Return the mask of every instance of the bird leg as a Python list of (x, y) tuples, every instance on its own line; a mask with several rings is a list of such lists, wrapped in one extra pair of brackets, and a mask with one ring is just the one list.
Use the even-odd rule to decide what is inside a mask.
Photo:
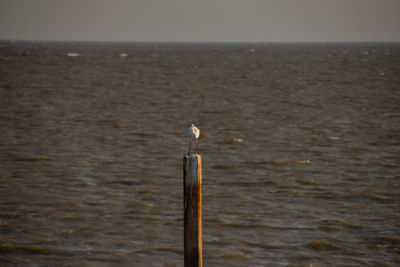
[(197, 153), (199, 153), (198, 148), (198, 139), (196, 139), (196, 149)]
[(191, 137), (190, 139), (189, 146), (188, 155), (190, 155), (191, 145)]

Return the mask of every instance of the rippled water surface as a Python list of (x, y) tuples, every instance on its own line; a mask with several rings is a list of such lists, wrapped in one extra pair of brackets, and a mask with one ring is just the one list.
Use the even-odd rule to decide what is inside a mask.
[(0, 51), (0, 265), (6, 266), (183, 266), (183, 222), (182, 161), (188, 145), (186, 130), (192, 120), (201, 128), (200, 151), (203, 157), (203, 228), (204, 266), (396, 266), (400, 263), (400, 46), (393, 44), (286, 45), (282, 44), (161, 44), (45, 43), (1, 42)]

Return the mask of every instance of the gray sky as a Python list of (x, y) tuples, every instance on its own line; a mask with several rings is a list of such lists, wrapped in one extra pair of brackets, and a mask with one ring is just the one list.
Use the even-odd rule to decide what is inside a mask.
[(0, 0), (0, 39), (51, 40), (133, 41), (175, 41), (198, 42), (282, 42), (301, 41), (305, 42), (320, 41), (324, 42), (335, 41), (400, 41), (400, 0)]

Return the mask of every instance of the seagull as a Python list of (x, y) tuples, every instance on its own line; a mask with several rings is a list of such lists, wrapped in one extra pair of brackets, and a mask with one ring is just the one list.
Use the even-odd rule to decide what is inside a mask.
[(196, 141), (196, 150), (198, 153), (198, 139), (200, 134), (200, 130), (194, 125), (194, 121), (188, 129), (188, 133), (190, 137), (189, 149), (188, 154), (190, 154), (191, 147), (191, 143), (192, 139), (195, 139)]

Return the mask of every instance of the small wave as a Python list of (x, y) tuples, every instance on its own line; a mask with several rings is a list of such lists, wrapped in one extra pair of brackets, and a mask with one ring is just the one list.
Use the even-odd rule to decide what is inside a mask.
[(257, 247), (268, 250), (272, 249), (276, 249), (280, 247), (276, 246), (275, 246), (264, 243), (251, 241), (242, 239), (239, 239), (238, 241), (243, 244), (252, 247)]
[(238, 164), (218, 164), (211, 166), (215, 169), (231, 169), (238, 168), (242, 167)]
[(53, 161), (54, 159), (54, 158), (46, 156), (35, 156), (33, 157), (19, 157), (11, 158), (10, 160), (18, 162), (26, 161), (25, 162), (42, 161)]
[(226, 211), (222, 211), (222, 213), (230, 215), (245, 215), (248, 213), (238, 211), (230, 210), (224, 210)]
[(342, 197), (341, 195), (334, 192), (316, 192), (312, 194), (316, 196), (315, 197), (319, 198), (328, 199), (336, 199), (336, 198), (338, 199)]
[(371, 249), (381, 249), (382, 247), (382, 245), (380, 244), (371, 243), (367, 243), (366, 245), (365, 243), (365, 247)]
[(8, 243), (6, 243), (1, 245), (0, 246), (0, 251), (5, 252), (19, 251), (28, 252), (38, 253), (39, 252), (44, 252), (45, 250), (46, 249), (38, 246), (28, 246), (16, 245)]
[(297, 183), (305, 185), (315, 185), (316, 183), (315, 181), (311, 179), (312, 180), (303, 179), (300, 179), (296, 180)]
[(145, 215), (138, 215), (133, 217), (136, 219), (138, 219), (152, 221), (159, 220), (159, 218), (155, 216)]
[(336, 141), (340, 139), (339, 137), (327, 135), (325, 136), (327, 140), (329, 140)]
[(129, 204), (136, 207), (154, 207), (155, 205), (153, 203), (140, 201), (134, 201)]
[(295, 160), (291, 162), (294, 164), (311, 164), (311, 161), (309, 160)]
[(223, 227), (249, 227), (251, 226), (242, 223), (236, 222), (220, 222), (219, 225)]
[(380, 236), (382, 237), (378, 237), (378, 239), (384, 241), (396, 244), (400, 244), (400, 237), (392, 236)]
[(141, 183), (142, 182), (132, 180), (130, 179), (120, 179), (120, 180), (109, 182), (109, 184), (116, 184), (130, 186), (136, 185), (140, 185)]
[(1, 211), (0, 212), (0, 218), (7, 219), (11, 219), (16, 218), (21, 216), (20, 214), (13, 212), (3, 211), (5, 212)]
[(250, 165), (277, 165), (282, 163), (284, 162), (280, 162), (276, 160), (254, 160), (252, 161), (246, 161), (243, 163)]
[(370, 193), (366, 194), (366, 197), (368, 197), (375, 201), (382, 203), (391, 203), (393, 200), (393, 198), (385, 196), (374, 194), (368, 194)]
[(326, 225), (322, 226), (319, 228), (325, 231), (337, 231), (341, 229), (337, 226), (335, 225)]
[(263, 228), (267, 227), (267, 226), (260, 224), (252, 224), (237, 222), (231, 222), (219, 221), (219, 223), (218, 224), (223, 227), (243, 228), (253, 228), (251, 229), (258, 228)]
[(337, 225), (343, 226), (347, 228), (362, 228), (362, 226), (354, 224), (355, 223), (351, 223), (346, 221), (339, 221), (341, 222), (337, 222)]
[(72, 252), (55, 248), (44, 247), (33, 245), (18, 245), (9, 243), (5, 243), (0, 245), (0, 254), (5, 253), (15, 253), (36, 254), (40, 255), (47, 254), (51, 254), (64, 255), (69, 256), (75, 254)]
[(328, 241), (324, 241), (314, 240), (307, 244), (307, 247), (314, 250), (337, 250), (340, 248)]
[(219, 164), (213, 165), (213, 168), (218, 169), (225, 169), (244, 168), (257, 168), (266, 169), (271, 168), (271, 165), (277, 165), (283, 163), (275, 160), (254, 160), (252, 161), (236, 162), (225, 164)]
[(226, 181), (221, 181), (216, 184), (221, 185), (227, 185), (231, 186), (235, 185), (242, 186), (260, 186), (273, 185), (277, 185), (277, 183), (276, 181), (266, 180), (248, 180), (242, 179), (244, 180)]
[(380, 161), (378, 162), (373, 162), (372, 164), (379, 167), (392, 168), (398, 168), (398, 165), (386, 162), (382, 162)]
[(341, 228), (358, 229), (363, 228), (363, 226), (346, 221), (331, 221), (329, 222), (325, 222), (323, 226), (321, 226), (321, 229), (332, 231), (333, 230), (338, 230)]
[(155, 192), (155, 190), (151, 189), (143, 189), (136, 191), (140, 194), (154, 194)]
[(128, 123), (122, 122), (116, 122), (115, 127), (118, 128), (129, 128), (132, 126)]
[(223, 258), (227, 259), (242, 260), (248, 260), (249, 258), (249, 257), (241, 253), (236, 253), (238, 254), (225, 254), (224, 253)]
[(169, 252), (175, 253), (181, 255), (183, 254), (183, 251), (179, 249), (168, 247), (157, 247), (155, 248), (146, 248), (136, 251), (136, 253), (141, 253), (148, 254), (154, 252), (160, 251)]
[(152, 137), (156, 135), (154, 133), (146, 132), (136, 132), (132, 134), (143, 137)]

